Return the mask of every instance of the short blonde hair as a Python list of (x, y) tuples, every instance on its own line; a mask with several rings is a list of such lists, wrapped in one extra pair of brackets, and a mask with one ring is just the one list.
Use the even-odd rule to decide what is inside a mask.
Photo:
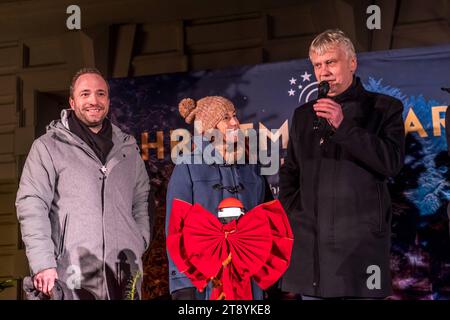
[(309, 49), (309, 57), (314, 52), (319, 55), (323, 54), (331, 48), (337, 45), (341, 45), (346, 53), (348, 58), (356, 56), (355, 48), (352, 42), (345, 34), (342, 30), (338, 29), (329, 29), (316, 36), (312, 42)]

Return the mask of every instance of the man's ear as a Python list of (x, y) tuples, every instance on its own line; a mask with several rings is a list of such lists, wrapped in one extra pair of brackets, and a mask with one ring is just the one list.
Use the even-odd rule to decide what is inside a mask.
[(352, 74), (354, 74), (357, 68), (357, 60), (356, 56), (355, 56), (351, 58), (350, 64), (352, 72)]
[(71, 97), (69, 97), (69, 104), (72, 109), (74, 109), (74, 107), (75, 103), (73, 98)]

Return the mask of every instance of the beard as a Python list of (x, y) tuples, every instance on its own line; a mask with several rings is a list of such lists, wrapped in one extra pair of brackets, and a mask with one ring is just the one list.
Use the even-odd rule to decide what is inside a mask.
[(102, 125), (103, 121), (106, 117), (107, 113), (107, 109), (105, 105), (101, 104), (85, 106), (79, 108), (75, 108), (75, 113), (80, 120), (88, 127), (97, 127)]

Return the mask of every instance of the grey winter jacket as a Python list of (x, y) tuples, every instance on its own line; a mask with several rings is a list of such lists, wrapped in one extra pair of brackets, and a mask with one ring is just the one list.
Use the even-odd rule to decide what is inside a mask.
[(80, 138), (69, 131), (67, 120), (67, 110), (62, 110), (61, 120), (53, 121), (47, 128), (47, 133), (34, 141), (24, 166), (16, 201), (17, 213), (30, 267), (33, 274), (48, 268), (57, 268), (58, 277), (74, 290), (74, 299), (123, 299), (126, 287), (131, 277), (142, 271), (141, 258), (150, 240), (150, 222), (148, 208), (149, 179), (136, 142), (133, 137), (124, 133), (117, 127), (113, 125), (113, 147), (104, 166), (89, 147)]

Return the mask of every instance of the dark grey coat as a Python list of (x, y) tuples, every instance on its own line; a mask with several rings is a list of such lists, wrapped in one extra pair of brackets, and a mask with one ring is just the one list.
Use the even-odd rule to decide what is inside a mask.
[[(402, 167), (404, 159), (404, 126), (402, 118), (403, 105), (400, 101), (388, 96), (365, 91), (358, 78), (351, 87), (334, 99), (343, 106), (344, 119), (340, 126), (324, 145), (320, 146), (320, 134), (313, 130), (314, 114), (312, 101), (296, 109), (291, 124), (287, 157), (284, 165), (280, 170), (280, 193), (279, 198), (287, 211), (294, 234), (294, 244), (291, 263), (282, 281), (284, 290), (305, 295), (328, 297), (385, 297), (391, 293), (390, 259), (391, 215), (391, 201), (387, 185), (387, 178), (396, 175)], [(371, 284), (377, 284), (370, 276), (374, 274), (373, 267), (379, 267), (380, 287), (371, 288)]]

